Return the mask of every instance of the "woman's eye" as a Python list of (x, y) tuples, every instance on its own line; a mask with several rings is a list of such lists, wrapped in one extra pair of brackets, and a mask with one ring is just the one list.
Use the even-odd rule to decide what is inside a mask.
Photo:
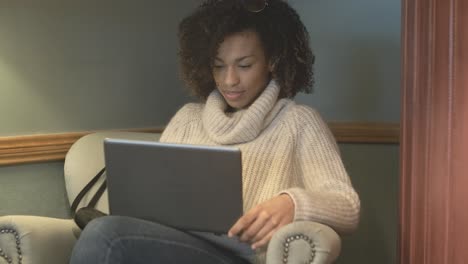
[(251, 67), (253, 65), (239, 65), (240, 68), (246, 69)]
[(220, 69), (224, 67), (223, 65), (214, 65), (213, 67), (216, 69)]

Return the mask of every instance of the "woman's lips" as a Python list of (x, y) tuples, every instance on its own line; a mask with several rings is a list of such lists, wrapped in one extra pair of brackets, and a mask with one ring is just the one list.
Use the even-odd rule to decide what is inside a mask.
[(236, 100), (240, 98), (244, 92), (245, 91), (224, 91), (224, 97), (225, 95), (226, 99), (231, 100)]

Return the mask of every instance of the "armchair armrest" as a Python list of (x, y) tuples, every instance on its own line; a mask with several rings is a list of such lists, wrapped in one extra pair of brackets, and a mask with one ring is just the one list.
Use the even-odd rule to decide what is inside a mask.
[[(157, 133), (124, 132), (122, 131), (103, 131), (89, 134), (81, 138), (72, 145), (65, 158), (64, 169), (65, 184), (70, 205), (82, 189), (104, 166), (104, 155), (103, 142), (105, 138), (114, 138), (158, 141), (161, 134)], [(99, 200), (96, 206), (97, 209), (108, 214), (108, 197), (106, 191)], [(89, 201), (100, 185), (102, 178), (84, 197), (78, 208), (88, 205)]]
[(77, 237), (79, 230), (75, 223), (70, 219), (62, 219), (33, 216), (2, 216), (0, 219), (0, 263), (19, 264), (61, 264), (68, 263), (70, 258), (72, 249)]
[(267, 264), (305, 263), (318, 264), (329, 264), (336, 260), (341, 250), (341, 239), (335, 231), (329, 227), (319, 223), (308, 221), (298, 221), (285, 226), (276, 232), (270, 242), (267, 251)]

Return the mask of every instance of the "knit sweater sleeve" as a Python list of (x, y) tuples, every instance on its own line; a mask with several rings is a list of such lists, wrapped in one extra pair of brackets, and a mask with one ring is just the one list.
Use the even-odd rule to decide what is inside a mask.
[(296, 159), (300, 174), (304, 183), (305, 188), (291, 188), (283, 191), (291, 196), (295, 205), (295, 212), (294, 221), (306, 220), (319, 222), (327, 225), (333, 228), (340, 233), (347, 233), (353, 231), (357, 226), (359, 221), (360, 205), (359, 197), (353, 188), (349, 177), (342, 162), (337, 144), (327, 125), (316, 111), (307, 107), (302, 107), (296, 115), (298, 132)]

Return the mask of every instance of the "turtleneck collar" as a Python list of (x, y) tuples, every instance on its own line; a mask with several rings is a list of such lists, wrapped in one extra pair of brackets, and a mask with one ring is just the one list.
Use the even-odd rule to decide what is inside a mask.
[(202, 115), (202, 121), (204, 128), (211, 140), (219, 144), (227, 145), (244, 143), (255, 139), (271, 122), (280, 111), (290, 100), (286, 99), (278, 100), (280, 88), (273, 79), (256, 100), (247, 108), (239, 110), (235, 112), (227, 112), (228, 106), (222, 95), (215, 89), (208, 97)]

